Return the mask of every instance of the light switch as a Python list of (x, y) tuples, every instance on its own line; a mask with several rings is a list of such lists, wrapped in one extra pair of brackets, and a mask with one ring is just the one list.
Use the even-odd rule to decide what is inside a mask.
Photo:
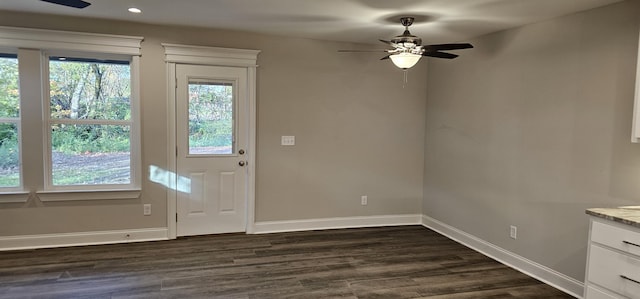
[(295, 136), (281, 136), (281, 145), (286, 146), (291, 146), (295, 145)]

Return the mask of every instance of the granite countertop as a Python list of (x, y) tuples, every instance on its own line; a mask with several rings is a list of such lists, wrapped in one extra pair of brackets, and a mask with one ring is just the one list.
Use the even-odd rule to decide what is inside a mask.
[(586, 210), (586, 214), (605, 219), (621, 223), (640, 228), (640, 206), (634, 206), (636, 207), (623, 208), (625, 207), (615, 208), (594, 208)]

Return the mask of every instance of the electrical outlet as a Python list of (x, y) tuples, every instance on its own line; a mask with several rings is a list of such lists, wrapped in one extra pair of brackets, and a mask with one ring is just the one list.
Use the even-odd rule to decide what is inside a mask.
[(512, 225), (510, 227), (510, 238), (515, 239), (517, 239), (517, 227)]
[(143, 215), (147, 216), (151, 215), (151, 204), (144, 204), (143, 207)]
[(295, 144), (295, 136), (281, 136), (281, 145), (286, 146), (294, 146)]
[(368, 201), (368, 197), (366, 195), (362, 195), (364, 196), (361, 196), (361, 205), (367, 205)]

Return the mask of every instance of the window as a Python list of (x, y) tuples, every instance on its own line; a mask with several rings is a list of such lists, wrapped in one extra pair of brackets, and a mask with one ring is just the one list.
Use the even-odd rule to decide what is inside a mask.
[(228, 155), (234, 153), (233, 145), (234, 143), (234, 103), (233, 82), (210, 82), (202, 80), (195, 80), (191, 79), (189, 83), (189, 155)]
[[(141, 37), (133, 37), (5, 27), (0, 27), (0, 201), (17, 201), (14, 195), (35, 192), (42, 201), (55, 200), (130, 198), (139, 196), (141, 180), (139, 119), (138, 112), (138, 71)], [(12, 53), (1, 49), (16, 49)]]
[(20, 169), (19, 140), (20, 99), (18, 81), (18, 62), (17, 55), (13, 54), (0, 53), (0, 188), (13, 189), (21, 187)]
[(49, 61), (49, 138), (50, 177), (52, 186), (98, 185), (126, 185), (132, 183), (131, 166), (131, 79), (129, 61), (104, 60), (50, 56)]

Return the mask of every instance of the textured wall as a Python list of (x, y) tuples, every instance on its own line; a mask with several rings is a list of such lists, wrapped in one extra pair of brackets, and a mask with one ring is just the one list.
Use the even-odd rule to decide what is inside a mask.
[[(375, 54), (357, 54), (337, 53), (337, 49), (352, 49), (363, 45), (290, 38), (197, 28), (156, 26), (122, 22), (6, 12), (0, 12), (0, 26), (11, 26), (140, 36), (144, 37), (141, 62), (142, 150), (144, 176), (148, 177), (148, 165), (167, 167), (166, 78), (162, 42), (171, 43), (263, 50), (258, 58), (257, 89), (257, 128), (256, 220), (264, 221), (374, 215), (419, 214), (423, 189), (424, 115), (426, 92), (426, 62), (411, 70), (406, 88), (402, 86), (402, 73), (388, 62), (381, 62)], [(26, 204), (0, 204), (0, 236), (157, 227), (166, 227), (166, 195), (163, 187), (144, 179), (142, 199), (131, 200), (43, 203), (34, 200)], [(296, 147), (280, 147), (280, 135), (296, 135)], [(142, 216), (142, 203), (153, 203), (153, 216)], [(360, 205), (360, 195), (369, 195), (369, 204), (365, 207)]]
[[(429, 64), (426, 121), (424, 214), (527, 258), (579, 280), (584, 278), (588, 224), (584, 209), (592, 207), (606, 207), (640, 203), (640, 144), (630, 144), (630, 138), (639, 25), (639, 1), (627, 1), (618, 4), (481, 37), (472, 42), (477, 48), (467, 53), (454, 64), (436, 61)], [(509, 239), (509, 225), (518, 226), (518, 240)]]

